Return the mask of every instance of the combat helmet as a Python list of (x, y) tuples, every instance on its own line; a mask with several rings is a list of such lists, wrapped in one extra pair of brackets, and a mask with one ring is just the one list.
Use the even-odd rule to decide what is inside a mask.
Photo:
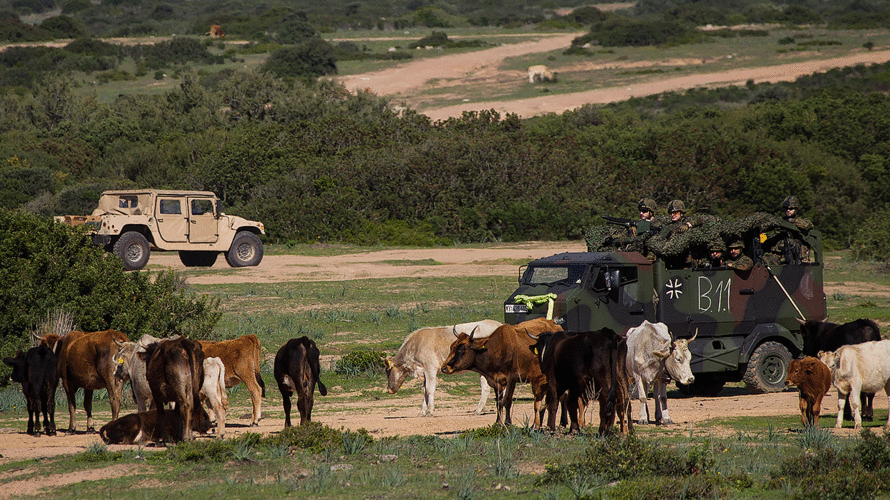
[(733, 248), (739, 248), (743, 249), (744, 245), (741, 239), (735, 239), (729, 243), (728, 248), (732, 249)]
[(801, 210), (801, 205), (798, 198), (796, 196), (790, 195), (785, 198), (782, 203), (782, 209), (796, 209)]
[(638, 201), (638, 207), (640, 211), (645, 211), (647, 210), (655, 213), (657, 209), (657, 206), (654, 200), (649, 198), (643, 198)]
[(686, 209), (685, 208), (685, 204), (680, 200), (672, 200), (668, 205), (667, 209), (668, 213), (679, 212), (685, 213)]
[(708, 251), (723, 251), (727, 249), (722, 239), (716, 239), (709, 242), (708, 247)]

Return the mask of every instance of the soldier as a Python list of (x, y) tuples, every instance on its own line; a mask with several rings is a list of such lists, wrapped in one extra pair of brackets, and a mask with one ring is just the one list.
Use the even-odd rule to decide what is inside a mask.
[(794, 224), (803, 232), (809, 231), (814, 227), (810, 220), (800, 216), (801, 204), (796, 196), (791, 195), (786, 197), (783, 201), (782, 206), (784, 213), (783, 219)]
[(740, 239), (735, 239), (729, 245), (729, 255), (726, 260), (726, 266), (737, 271), (749, 271), (753, 268), (754, 264), (752, 259), (746, 255), (743, 254), (744, 245)]
[(641, 220), (651, 221), (654, 219), (657, 206), (654, 200), (648, 198), (644, 198), (639, 200), (638, 205)]
[[(765, 239), (765, 246), (766, 252), (763, 256), (763, 261), (769, 265), (794, 264), (804, 262), (809, 262), (809, 247), (792, 231), (781, 230), (773, 233)], [(801, 205), (797, 197), (792, 195), (787, 197), (782, 201), (783, 220), (792, 223), (799, 229), (800, 233), (806, 233), (814, 227), (812, 222), (800, 215)]]
[(678, 232), (682, 233), (693, 227), (700, 226), (702, 222), (701, 218), (694, 216), (687, 217), (686, 214), (685, 204), (680, 200), (673, 200), (668, 205), (667, 210), (671, 220), (665, 225), (665, 229), (670, 231), (670, 235)]
[(726, 248), (722, 239), (710, 242), (707, 248), (708, 252), (706, 257), (694, 259), (693, 267), (697, 269), (710, 268), (718, 268), (725, 267), (724, 260), (724, 252)]

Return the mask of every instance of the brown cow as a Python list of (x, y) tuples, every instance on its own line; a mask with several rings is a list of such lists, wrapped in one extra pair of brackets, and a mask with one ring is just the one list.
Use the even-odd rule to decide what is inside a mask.
[[(158, 410), (150, 410), (142, 412), (130, 414), (107, 423), (99, 430), (99, 436), (106, 444), (143, 445), (148, 441), (152, 440), (152, 436), (163, 434), (157, 431), (158, 419)], [(165, 418), (164, 427), (165, 434), (172, 436), (174, 441), (180, 441), (182, 437), (181, 433), (182, 427), (181, 416), (175, 412)], [(202, 408), (203, 419), (193, 419), (191, 424), (193, 431), (205, 433), (210, 429), (210, 418)]]
[[(192, 426), (203, 425), (201, 421), (205, 413), (200, 403), (199, 394), (204, 378), (203, 363), (205, 356), (199, 343), (186, 338), (179, 338), (148, 345), (145, 351), (137, 354), (147, 361), (147, 377), (153, 400), (157, 406), (158, 420), (153, 437), (154, 442), (174, 440), (180, 435), (185, 442), (193, 439)], [(176, 402), (176, 410), (180, 415), (182, 432), (178, 434), (166, 432), (164, 404), (168, 402)]]
[(449, 354), (442, 367), (442, 373), (449, 374), (466, 370), (472, 370), (485, 377), (491, 387), (495, 389), (498, 412), (497, 423), (511, 424), (511, 406), (516, 383), (520, 381), (531, 383), (534, 399), (534, 426), (539, 429), (543, 416), (544, 407), (543, 402), (546, 391), (546, 378), (542, 372), (537, 358), (529, 348), (535, 342), (526, 334), (535, 335), (545, 332), (562, 331), (561, 327), (551, 320), (537, 318), (514, 325), (505, 324), (498, 328), (487, 338), (475, 339), (472, 334), (461, 333), (453, 343)]
[(84, 410), (87, 415), (87, 432), (95, 432), (92, 417), (92, 398), (94, 390), (107, 389), (109, 397), (113, 419), (117, 419), (120, 410), (123, 382), (114, 376), (116, 365), (111, 357), (119, 350), (114, 340), (122, 342), (129, 341), (125, 334), (115, 330), (108, 330), (96, 332), (88, 332), (72, 331), (62, 336), (47, 334), (40, 342), (50, 347), (57, 354), (57, 368), (67, 398), (70, 419), (67, 431), (72, 434), (75, 430), (75, 394), (78, 388), (84, 388)]
[(215, 38), (222, 38), (226, 36), (221, 27), (222, 26), (216, 25), (211, 25), (210, 30), (210, 31), (205, 34)]
[(265, 396), (265, 385), (260, 373), (260, 354), (261, 347), (256, 335), (250, 334), (232, 340), (218, 341), (199, 341), (206, 357), (217, 357), (221, 359), (225, 368), (225, 383), (227, 388), (233, 387), (242, 382), (246, 385), (250, 393), (253, 407), (251, 426), (257, 426), (261, 416), (261, 398)]
[(785, 382), (786, 386), (796, 385), (799, 389), (799, 405), (801, 413), (801, 420), (804, 426), (814, 426), (818, 427), (821, 410), (822, 399), (830, 389), (832, 381), (832, 377), (829, 369), (820, 359), (810, 356), (802, 359), (792, 360), (788, 368), (788, 374)]

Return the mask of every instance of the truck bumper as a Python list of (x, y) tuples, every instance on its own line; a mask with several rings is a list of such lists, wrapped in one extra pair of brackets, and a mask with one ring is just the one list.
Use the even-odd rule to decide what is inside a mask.
[(92, 243), (97, 246), (104, 247), (108, 246), (111, 242), (111, 236), (109, 235), (94, 234), (92, 237)]

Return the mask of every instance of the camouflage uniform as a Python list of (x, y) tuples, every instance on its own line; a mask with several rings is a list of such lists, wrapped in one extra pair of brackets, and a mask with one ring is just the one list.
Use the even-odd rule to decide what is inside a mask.
[(664, 236), (685, 232), (689, 229), (702, 225), (703, 219), (697, 216), (687, 216), (684, 203), (680, 200), (672, 200), (668, 206), (668, 214), (675, 212), (679, 212), (683, 215), (676, 221), (671, 219), (664, 225), (661, 234)]
[(754, 263), (752, 259), (743, 253), (744, 245), (740, 240), (736, 240), (729, 244), (729, 249), (737, 248), (741, 250), (738, 256), (734, 258), (731, 252), (726, 258), (726, 266), (737, 271), (749, 271), (754, 267)]
[[(795, 233), (780, 229), (767, 234), (764, 243), (765, 252), (762, 260), (769, 265), (780, 265), (789, 263), (810, 262), (809, 248), (802, 240), (796, 237)], [(813, 229), (813, 222), (799, 215), (801, 204), (795, 196), (788, 196), (783, 200), (782, 207), (783, 214), (782, 219), (793, 224), (804, 234)], [(784, 214), (787, 209), (795, 209), (795, 213), (791, 215)]]

